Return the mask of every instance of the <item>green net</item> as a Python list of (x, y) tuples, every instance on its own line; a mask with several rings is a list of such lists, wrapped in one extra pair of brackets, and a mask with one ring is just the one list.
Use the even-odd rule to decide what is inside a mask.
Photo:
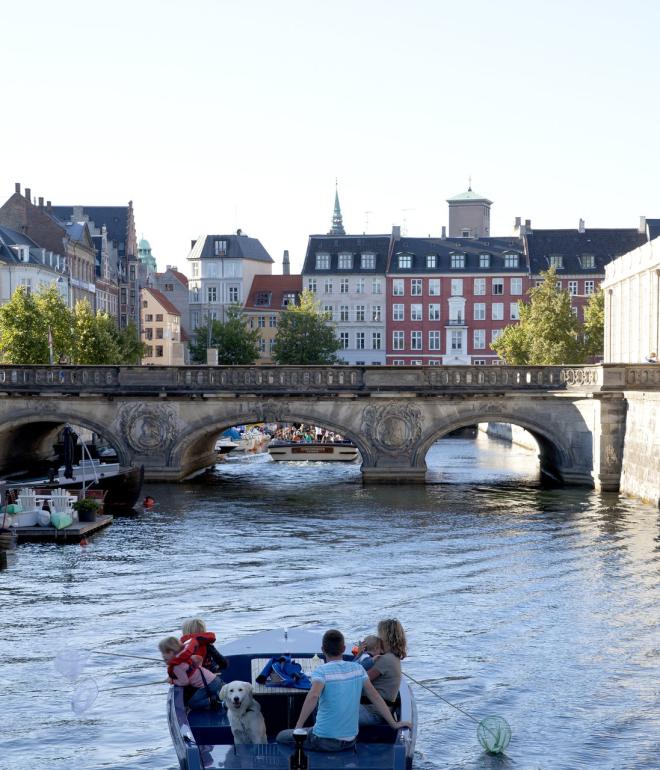
[(478, 725), (477, 732), (477, 737), (482, 747), (488, 752), (495, 754), (502, 753), (507, 747), (511, 739), (511, 729), (506, 720), (498, 716), (488, 716), (481, 720)]

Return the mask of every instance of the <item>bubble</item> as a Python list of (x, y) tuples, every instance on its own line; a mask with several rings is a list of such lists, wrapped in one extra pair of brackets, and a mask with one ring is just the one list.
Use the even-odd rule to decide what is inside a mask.
[(86, 678), (78, 683), (73, 692), (71, 698), (71, 706), (72, 710), (77, 716), (81, 715), (93, 706), (99, 694), (99, 689), (96, 681), (92, 678)]
[(488, 716), (480, 721), (477, 730), (477, 737), (482, 747), (488, 752), (495, 754), (502, 753), (507, 747), (511, 739), (511, 729), (506, 720), (498, 716)]
[(66, 679), (75, 682), (81, 675), (89, 661), (89, 657), (88, 653), (81, 649), (67, 645), (61, 649), (56, 655), (53, 662), (54, 667), (57, 672)]

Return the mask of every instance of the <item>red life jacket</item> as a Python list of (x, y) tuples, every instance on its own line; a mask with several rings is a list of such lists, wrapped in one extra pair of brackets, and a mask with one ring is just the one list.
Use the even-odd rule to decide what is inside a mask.
[(181, 637), (180, 642), (184, 645), (182, 650), (173, 658), (170, 661), (168, 665), (168, 675), (173, 678), (173, 669), (177, 664), (185, 663), (194, 665), (193, 656), (199, 656), (201, 660), (199, 665), (204, 666), (207, 656), (207, 647), (216, 641), (216, 636), (212, 631), (199, 634), (188, 634)]

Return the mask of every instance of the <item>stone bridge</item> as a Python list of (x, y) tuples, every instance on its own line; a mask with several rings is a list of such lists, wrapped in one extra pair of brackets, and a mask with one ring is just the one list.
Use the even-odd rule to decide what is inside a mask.
[(32, 459), (48, 457), (56, 434), (66, 422), (84, 427), (101, 435), (115, 448), (122, 463), (144, 463), (147, 479), (177, 481), (215, 462), (214, 444), (221, 431), (233, 425), (260, 421), (312, 423), (346, 435), (360, 448), (364, 481), (392, 483), (424, 482), (427, 451), (435, 441), (457, 428), (482, 422), (506, 422), (525, 427), (539, 442), (541, 467), (568, 484), (592, 485), (602, 490), (617, 490), (620, 480), (626, 417), (626, 391), (660, 390), (660, 366), (605, 365), (578, 367), (359, 367), (355, 366), (301, 367), (262, 366), (242, 367), (82, 367), (0, 366), (0, 471), (26, 467)]

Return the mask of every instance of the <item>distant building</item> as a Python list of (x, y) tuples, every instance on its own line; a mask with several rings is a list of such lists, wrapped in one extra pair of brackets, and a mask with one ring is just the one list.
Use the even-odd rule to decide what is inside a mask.
[(141, 289), (141, 337), (146, 346), (146, 354), (142, 360), (142, 364), (149, 364), (169, 366), (183, 365), (185, 363), (184, 346), (181, 339), (181, 318), (178, 309), (158, 290), (151, 288)]
[(168, 266), (164, 272), (153, 272), (148, 277), (149, 288), (154, 288), (164, 294), (180, 313), (181, 319), (182, 338), (184, 342), (190, 338), (191, 332), (189, 325), (189, 279), (173, 266)]
[(150, 242), (143, 238), (138, 242), (138, 258), (144, 267), (147, 277), (157, 271), (157, 265), (155, 257), (152, 254)]
[(488, 238), (490, 234), (490, 209), (492, 201), (474, 192), (470, 184), (468, 190), (447, 200), (449, 208), (449, 238)]
[(605, 267), (605, 279), (602, 285), (605, 295), (605, 324), (604, 363), (643, 363), (651, 361), (658, 362), (660, 351), (660, 220), (649, 220), (645, 223), (649, 238), (654, 238), (612, 261)]
[(249, 237), (239, 230), (235, 235), (203, 235), (191, 243), (191, 250), (187, 258), (190, 265), (189, 294), (190, 312), (190, 333), (200, 326), (206, 326), (209, 320), (226, 320), (226, 312), (228, 307), (235, 304), (244, 305), (255, 275), (272, 273), (273, 259), (258, 239)]
[(298, 304), (300, 295), (302, 291), (302, 275), (285, 275), (255, 275), (244, 308), (245, 315), (249, 320), (250, 329), (259, 329), (260, 336), (258, 364), (269, 364), (273, 362), (273, 350), (281, 313), (289, 306)]

